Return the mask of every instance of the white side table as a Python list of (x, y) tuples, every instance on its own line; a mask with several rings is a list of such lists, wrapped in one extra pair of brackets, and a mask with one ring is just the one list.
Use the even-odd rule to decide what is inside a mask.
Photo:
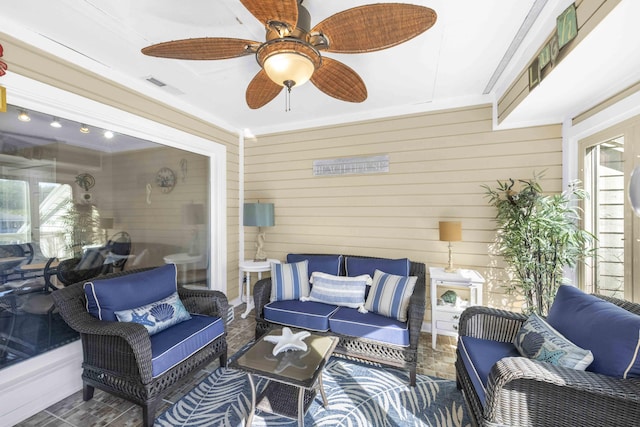
[[(271, 263), (280, 263), (280, 261), (275, 259), (268, 259), (265, 261), (259, 261), (247, 260), (239, 262), (240, 276), (241, 277), (245, 276), (245, 286), (244, 293), (246, 304), (246, 310), (241, 316), (244, 320), (254, 307), (254, 304), (251, 298), (251, 273), (257, 273), (259, 281), (262, 277), (262, 272), (270, 271), (271, 267)], [(242, 297), (243, 290), (241, 287), (240, 292)]]
[[(436, 350), (436, 340), (438, 334), (450, 336), (457, 336), (460, 315), (466, 307), (481, 304), (483, 300), (482, 297), (484, 279), (476, 270), (459, 269), (454, 272), (448, 273), (444, 271), (444, 268), (436, 267), (429, 267), (430, 279), (431, 319), (432, 348)], [(468, 290), (469, 294), (469, 301), (467, 306), (438, 304), (439, 295), (449, 289), (454, 290)]]
[(185, 284), (188, 280), (188, 276), (189, 264), (194, 264), (198, 262), (202, 259), (202, 255), (190, 255), (187, 253), (177, 253), (164, 256), (163, 259), (166, 264), (175, 264), (181, 271), (181, 283)]

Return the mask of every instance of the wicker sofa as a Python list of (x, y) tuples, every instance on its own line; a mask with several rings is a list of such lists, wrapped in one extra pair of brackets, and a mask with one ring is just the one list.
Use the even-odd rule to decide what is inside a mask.
[[(365, 271), (373, 277), (375, 268), (395, 275), (404, 271), (403, 275), (418, 277), (408, 305), (406, 322), (401, 322), (373, 313), (361, 314), (354, 308), (338, 307), (320, 303), (313, 303), (298, 301), (299, 300), (271, 302), (272, 281), (270, 277), (257, 282), (254, 288), (254, 296), (256, 319), (256, 338), (261, 336), (273, 326), (280, 325), (313, 330), (315, 334), (339, 336), (339, 342), (334, 353), (341, 356), (405, 369), (409, 371), (409, 383), (415, 387), (419, 338), (425, 310), (425, 264), (404, 259), (400, 260), (345, 255), (305, 254), (289, 254), (286, 259), (289, 263), (307, 259), (309, 263), (309, 276), (315, 271), (342, 276), (354, 276)], [(328, 327), (311, 327), (310, 317), (326, 317)], [(390, 333), (397, 337), (406, 340), (402, 343), (386, 340)], [(406, 270), (394, 271), (398, 263), (404, 263)], [(364, 328), (358, 329), (345, 326), (345, 321)], [(316, 304), (313, 308), (320, 311), (310, 312), (310, 304)], [(356, 263), (360, 264), (357, 273), (353, 273)], [(387, 338), (380, 333), (384, 328), (387, 332)], [(348, 271), (351, 264), (353, 271)], [(340, 322), (340, 330), (336, 331)]]
[(640, 362), (638, 353), (640, 321), (640, 305), (609, 297), (585, 294), (575, 288), (564, 285), (559, 290), (547, 320), (549, 324), (574, 344), (593, 353), (593, 362), (583, 371), (521, 356), (511, 343), (528, 317), (523, 314), (478, 306), (468, 308), (461, 314), (456, 365), (457, 383), (463, 394), (474, 426), (637, 426), (640, 419), (640, 379), (638, 373)]
[[(101, 276), (91, 282), (80, 282), (51, 293), (64, 320), (75, 330), (80, 333), (83, 347), (83, 400), (91, 400), (95, 387), (143, 406), (143, 426), (153, 426), (155, 411), (163, 396), (185, 377), (219, 357), (221, 367), (227, 364), (226, 323), (228, 305), (225, 295), (217, 291), (188, 289), (176, 286), (176, 269), (174, 264), (151, 269), (137, 269)], [(144, 325), (160, 325), (162, 317), (172, 325), (160, 331), (149, 331)], [(138, 316), (139, 323), (132, 317), (140, 313), (131, 310), (142, 306), (149, 308), (143, 316)], [(186, 319), (177, 323), (170, 320), (175, 312), (181, 312)], [(131, 320), (117, 321), (123, 310), (131, 315)], [(176, 303), (175, 290), (184, 308)], [(169, 304), (173, 308), (168, 308), (167, 298), (173, 298)]]

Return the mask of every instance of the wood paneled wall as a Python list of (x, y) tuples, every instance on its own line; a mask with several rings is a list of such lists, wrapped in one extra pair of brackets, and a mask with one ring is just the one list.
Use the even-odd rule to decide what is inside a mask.
[[(482, 184), (494, 185), (497, 180), (531, 178), (535, 172), (546, 171), (542, 185), (547, 192), (561, 191), (561, 129), (560, 125), (497, 131), (492, 130), (491, 105), (472, 107), (261, 136), (245, 142), (245, 200), (275, 203), (276, 226), (266, 229), (265, 249), (269, 257), (284, 259), (289, 252), (338, 253), (398, 258), (405, 257), (434, 266), (444, 266), (448, 260), (447, 243), (439, 241), (438, 224), (439, 220), (461, 220), (463, 228), (463, 241), (454, 243), (454, 265), (476, 269), (489, 279), (485, 289), (485, 304), (503, 307), (512, 305), (501, 287), (500, 262), (488, 256), (488, 249), (495, 237), (494, 209), (487, 205)], [(314, 176), (312, 170), (313, 160), (379, 155), (389, 155), (389, 173), (332, 176)], [(255, 230), (247, 226), (245, 235), (246, 259), (253, 256)]]

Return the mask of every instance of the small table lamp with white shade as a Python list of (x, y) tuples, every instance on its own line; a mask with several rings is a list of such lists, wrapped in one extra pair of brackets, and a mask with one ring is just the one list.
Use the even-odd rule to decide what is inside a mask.
[(439, 240), (449, 242), (448, 248), (449, 250), (448, 265), (445, 269), (446, 272), (454, 272), (457, 270), (453, 267), (452, 256), (452, 246), (451, 242), (458, 241), (462, 241), (462, 231), (461, 222), (457, 221), (439, 221)]
[(273, 203), (244, 203), (244, 207), (243, 226), (258, 226), (258, 231), (256, 243), (256, 252), (254, 261), (267, 261), (267, 256), (263, 249), (265, 238), (265, 233), (262, 227), (270, 227), (275, 225), (274, 216), (274, 207)]

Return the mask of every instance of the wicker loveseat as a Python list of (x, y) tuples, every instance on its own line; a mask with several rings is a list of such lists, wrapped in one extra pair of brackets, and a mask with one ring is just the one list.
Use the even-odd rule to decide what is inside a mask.
[[(338, 336), (340, 341), (333, 353), (345, 357), (402, 368), (409, 371), (410, 383), (415, 387), (419, 338), (425, 310), (425, 264), (404, 259), (400, 260), (345, 255), (289, 254), (286, 260), (290, 263), (305, 259), (309, 261), (309, 276), (315, 271), (342, 276), (356, 276), (365, 272), (373, 278), (375, 268), (395, 275), (401, 273), (393, 271), (398, 264), (405, 264), (404, 272), (400, 275), (417, 277), (407, 310), (407, 322), (402, 322), (371, 312), (364, 314), (353, 308), (331, 306), (323, 303), (304, 302), (296, 300), (271, 302), (272, 279), (268, 278), (258, 281), (254, 288), (254, 296), (256, 319), (256, 339), (275, 325), (283, 325), (301, 329), (313, 330), (316, 334)], [(327, 326), (309, 326), (319, 319), (325, 321)]]
[[(133, 270), (105, 275), (87, 283), (79, 282), (52, 293), (53, 298), (64, 320), (75, 330), (80, 333), (83, 347), (83, 397), (85, 401), (92, 398), (95, 387), (141, 405), (143, 409), (143, 426), (150, 426), (154, 424), (155, 411), (163, 396), (184, 377), (219, 357), (221, 367), (227, 364), (226, 323), (228, 306), (226, 296), (219, 291), (185, 289), (176, 285), (176, 265), (170, 264), (158, 268)], [(145, 326), (159, 325), (165, 320), (172, 325), (158, 331), (149, 331)], [(172, 322), (171, 318), (176, 312), (183, 313), (179, 323)], [(124, 311), (132, 318), (128, 321), (117, 321)], [(149, 309), (142, 316), (138, 310), (142, 305)], [(177, 301), (178, 297), (183, 307)]]
[(456, 364), (457, 384), (463, 393), (473, 425), (486, 426), (599, 426), (636, 426), (640, 421), (640, 379), (638, 375), (640, 361), (638, 353), (640, 322), (640, 305), (609, 297), (585, 294), (575, 288), (561, 285), (547, 320), (549, 324), (574, 344), (593, 353), (593, 362), (583, 371), (521, 356), (511, 343), (528, 317), (523, 314), (478, 306), (468, 308), (461, 314)]

